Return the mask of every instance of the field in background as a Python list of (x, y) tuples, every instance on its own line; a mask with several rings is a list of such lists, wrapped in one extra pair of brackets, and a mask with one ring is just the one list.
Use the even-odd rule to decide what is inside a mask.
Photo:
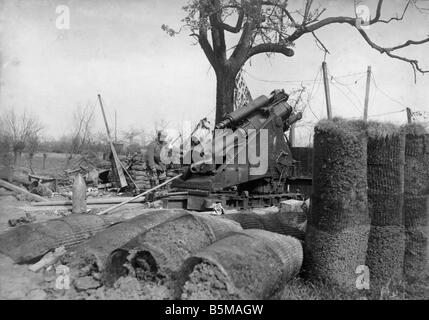
[[(36, 153), (33, 158), (32, 164), (32, 168), (35, 174), (54, 174), (63, 173), (64, 170), (67, 169), (67, 162), (68, 154), (60, 153), (46, 153), (47, 157), (45, 163), (45, 171), (43, 168), (43, 153)], [(23, 153), (20, 167), (26, 168), (30, 169), (30, 159), (28, 153)], [(74, 155), (71, 161), (72, 164), (74, 160), (78, 159), (79, 155)]]

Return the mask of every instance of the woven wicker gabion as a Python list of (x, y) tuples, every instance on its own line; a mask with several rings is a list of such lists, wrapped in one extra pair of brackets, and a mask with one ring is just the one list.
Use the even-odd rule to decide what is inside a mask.
[(320, 280), (326, 283), (335, 285), (346, 291), (351, 291), (356, 290), (356, 282), (357, 276), (356, 271), (358, 266), (365, 265), (366, 251), (370, 229), (370, 225), (361, 225), (361, 226), (346, 228), (341, 231), (327, 232), (308, 225), (306, 236), (306, 249), (304, 255), (304, 274), (314, 280)]
[(307, 276), (334, 284), (339, 285), (346, 290), (356, 290), (356, 268), (365, 263), (370, 221), (367, 204), (367, 140), (365, 123), (356, 121), (347, 121), (337, 118), (332, 120), (321, 120), (315, 128), (314, 145), (312, 211), (309, 217), (307, 230), (304, 268)]
[(388, 123), (384, 124), (375, 122), (369, 122), (368, 128), (367, 162), (368, 166), (368, 205), (371, 224), (366, 260), (366, 264), (369, 268), (371, 288), (377, 293), (382, 286), (392, 282), (396, 283), (402, 279), (403, 272), (405, 245), (405, 236), (403, 212), (405, 145), (405, 134), (400, 128)]
[(404, 211), (406, 242), (404, 260), (404, 274), (409, 283), (414, 281), (423, 280), (428, 274), (428, 238), (429, 234), (428, 227), (429, 206), (428, 208), (429, 194), (429, 170), (428, 166), (429, 156), (429, 136), (425, 130), (421, 125), (416, 124), (404, 126), (404, 130), (406, 135), (404, 198)]
[(274, 299), (280, 295), (286, 283), (298, 274), (302, 264), (303, 255), (301, 242), (294, 238), (262, 230), (250, 229), (232, 234), (226, 238), (222, 239), (194, 254), (183, 263), (180, 274), (181, 298), (187, 300), (225, 300), (250, 299), (254, 300), (267, 299)]
[(304, 232), (296, 228), (285, 223), (284, 219), (281, 219), (281, 214), (273, 213), (262, 214), (248, 213), (238, 213), (234, 214), (228, 214), (224, 215), (225, 218), (239, 223), (243, 229), (259, 229), (294, 237), (301, 241), (304, 241), (305, 236)]

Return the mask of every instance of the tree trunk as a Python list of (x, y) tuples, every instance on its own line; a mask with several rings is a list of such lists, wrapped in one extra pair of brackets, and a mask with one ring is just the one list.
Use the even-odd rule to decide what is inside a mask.
[(33, 171), (33, 167), (32, 169), (34, 155), (33, 153), (29, 153), (29, 167), (31, 171)]
[(215, 119), (216, 124), (223, 120), (225, 115), (233, 111), (234, 100), (234, 96), (235, 78), (237, 73), (227, 72), (217, 73), (216, 103), (216, 121)]
[(22, 151), (16, 150), (14, 152), (14, 163), (16, 167), (20, 167), (21, 165)]

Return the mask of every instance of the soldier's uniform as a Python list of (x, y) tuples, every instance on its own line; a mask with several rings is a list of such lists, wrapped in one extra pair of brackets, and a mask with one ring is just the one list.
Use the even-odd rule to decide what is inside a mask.
[(147, 168), (151, 177), (150, 182), (152, 187), (153, 187), (166, 180), (166, 166), (161, 160), (161, 152), (162, 148), (166, 145), (166, 134), (162, 132), (158, 132), (157, 139), (150, 143), (147, 148), (146, 159)]

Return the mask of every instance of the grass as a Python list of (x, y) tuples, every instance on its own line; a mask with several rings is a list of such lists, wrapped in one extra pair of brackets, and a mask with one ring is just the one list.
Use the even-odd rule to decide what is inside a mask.
[[(43, 154), (45, 153), (39, 152), (41, 153), (36, 153), (33, 157), (31, 168), (33, 169), (34, 174), (44, 176), (53, 176), (62, 175), (66, 169), (70, 169), (70, 168), (82, 155), (74, 155), (68, 166), (67, 165), (67, 160), (70, 154), (60, 153), (46, 153), (45, 169), (43, 169)], [(30, 170), (30, 158), (28, 153), (23, 153), (21, 157), (21, 161), (19, 165), (19, 169)]]
[(310, 282), (299, 277), (290, 281), (286, 286), (281, 297), (281, 300), (429, 300), (429, 278), (428, 276), (424, 282), (416, 283), (407, 286), (403, 283), (399, 283), (393, 288), (394, 286), (390, 284), (382, 288), (379, 292), (371, 293), (366, 290), (357, 290), (351, 293), (334, 286), (320, 282)]

